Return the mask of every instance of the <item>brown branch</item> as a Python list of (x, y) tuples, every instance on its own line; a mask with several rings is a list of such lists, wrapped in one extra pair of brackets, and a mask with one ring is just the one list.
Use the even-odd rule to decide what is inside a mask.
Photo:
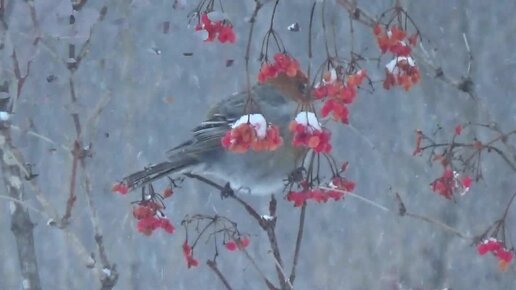
[[(86, 169), (85, 157), (88, 157), (88, 149), (84, 149), (82, 145), (82, 128), (79, 115), (72, 106), (76, 105), (78, 99), (75, 88), (73, 74), (79, 67), (82, 60), (88, 53), (93, 33), (93, 28), (91, 28), (89, 36), (85, 43), (81, 47), (78, 55), (76, 55), (76, 48), (74, 44), (70, 43), (68, 47), (68, 56), (71, 61), (67, 62), (67, 67), (71, 74), (69, 80), (70, 100), (71, 98), (72, 108), (70, 114), (72, 118), (76, 135), (74, 142), (72, 169), (70, 181), (70, 192), (67, 204), (67, 215), (69, 219), (73, 205), (76, 198), (75, 193), (77, 174), (77, 168), (80, 163), (83, 174), (83, 186), (90, 214), (90, 218), (95, 235), (94, 237), (102, 266), (101, 274), (98, 277), (101, 284), (101, 290), (110, 290), (116, 285), (118, 278), (118, 274), (115, 264), (110, 263), (107, 254), (103, 241), (103, 237), (96, 209), (91, 192), (91, 180)], [(102, 98), (94, 112), (92, 119), (93, 120), (101, 113), (105, 103)], [(104, 19), (108, 9), (105, 5), (100, 12), (96, 24)], [(82, 0), (73, 5), (73, 10), (78, 11), (86, 4), (87, 0)], [(71, 25), (75, 25), (75, 19), (72, 14), (68, 20)]]
[(216, 262), (213, 260), (209, 260), (208, 259), (207, 264), (212, 271), (214, 272), (224, 285), (227, 290), (231, 290), (233, 289), (225, 277), (217, 266)]
[(396, 199), (398, 203), (399, 208), (397, 213), (401, 216), (406, 216), (411, 217), (415, 219), (421, 220), (426, 222), (437, 226), (456, 235), (461, 238), (467, 240), (472, 240), (473, 238), (463, 233), (451, 226), (445, 223), (430, 217), (424, 216), (418, 214), (412, 213), (407, 211), (406, 207), (402, 200), (400, 195), (396, 192)]
[(366, 11), (363, 10), (358, 7), (356, 3), (356, 0), (337, 0), (337, 3), (344, 7), (348, 12), (351, 18), (367, 26), (373, 27), (377, 22), (377, 20)]
[[(20, 203), (13, 202), (11, 208), (11, 230), (15, 238), (18, 254), (18, 258), (20, 265), (20, 270), (23, 280), (22, 284), (24, 289), (35, 290), (41, 290), (41, 285), (35, 248), (33, 232), (34, 225), (31, 220), (28, 210)], [(3, 177), (7, 192), (10, 198), (19, 200), (23, 202), (24, 196), (24, 192), (22, 188), (22, 181), (24, 177), (21, 171), (18, 167), (12, 155), (8, 154), (4, 148), (12, 147), (10, 132), (8, 127), (1, 127), (2, 147), (0, 150), (1, 158), (0, 163), (3, 173)]]
[(320, 187), (321, 189), (332, 190), (343, 193), (347, 195), (358, 199), (386, 212), (393, 213), (402, 216), (406, 216), (420, 220), (421, 220), (439, 227), (447, 231), (451, 232), (455, 234), (459, 237), (468, 240), (472, 240), (472, 238), (449, 225), (433, 218), (409, 212), (408, 212), (406, 207), (398, 193), (396, 196), (397, 203), (399, 208), (396, 210), (390, 209), (376, 202), (366, 198), (358, 194), (336, 189), (325, 187)]
[(283, 270), (283, 262), (281, 256), (277, 239), (275, 232), (276, 219), (266, 220), (262, 219), (263, 226), (261, 227), (266, 231), (273, 255), (277, 263), (276, 270), (281, 289), (286, 289), (286, 275)]
[[(77, 255), (85, 266), (91, 264), (91, 258), (89, 253), (85, 247), (74, 233), (70, 232), (68, 228), (62, 225), (57, 217), (58, 215), (56, 210), (50, 204), (41, 190), (38, 186), (35, 179), (30, 179), (28, 182), (32, 189), (35, 193), (35, 197), (42, 206), (44, 210), (43, 212), (46, 217), (49, 217), (47, 224), (54, 227), (62, 230)], [(29, 172), (23, 165), (25, 162), (22, 154), (12, 143), (10, 133), (10, 129), (7, 127), (3, 127), (0, 132), (0, 153), (2, 156), (2, 161), (7, 161), (10, 166), (15, 166), (20, 173), (20, 176), (28, 176)], [(93, 274), (100, 282), (102, 276), (105, 275), (100, 267), (95, 264)], [(11, 182), (17, 180), (14, 177)], [(14, 199), (22, 201), (18, 198)], [(8, 176), (5, 173), (4, 176)]]
[(0, 22), (2, 25), (4, 30), (6, 30), (8, 29), (8, 25), (6, 19), (5, 20), (5, 15), (6, 7), (5, 0), (0, 0)]
[(504, 212), (503, 216), (501, 220), (502, 220), (506, 221), (504, 220), (506, 219), (509, 212), (509, 210), (514, 201), (516, 196), (516, 192), (514, 192), (510, 199), (506, 208)]
[(90, 218), (93, 228), (95, 235), (95, 240), (100, 259), (103, 269), (103, 275), (100, 281), (102, 290), (110, 290), (116, 285), (118, 278), (118, 273), (116, 269), (116, 264), (113, 264), (109, 261), (105, 247), (103, 243), (103, 236), (99, 221), (95, 204), (92, 197), (91, 188), (91, 180), (89, 174), (87, 173), (86, 166), (84, 158), (80, 159), (81, 167), (84, 175), (83, 179), (84, 183), (83, 184), (85, 195), (90, 213)]
[(229, 197), (235, 200), (242, 205), (249, 214), (259, 223), (262, 228), (264, 227), (261, 216), (257, 212), (254, 208), (245, 201), (239, 197), (235, 195), (233, 190), (227, 183), (226, 186), (222, 186), (211, 180), (199, 175), (191, 173), (184, 173), (184, 175), (192, 179), (196, 179), (213, 187), (217, 189), (221, 192), (224, 197)]
[(80, 151), (81, 149), (79, 144), (77, 140), (74, 143), (74, 148), (72, 152), (73, 157), (72, 161), (72, 165), (70, 181), (69, 196), (67, 200), (66, 205), (65, 213), (61, 219), (61, 223), (64, 227), (68, 225), (71, 217), (73, 208), (75, 204), (77, 197), (75, 193), (77, 174), (77, 170), (79, 158)]
[(256, 262), (250, 255), (248, 251), (244, 248), (240, 250), (245, 254), (245, 255), (251, 263), (265, 283), (269, 290), (277, 290), (277, 287), (274, 286), (272, 282), (268, 279), (258, 266)]
[(293, 262), (290, 276), (289, 280), (292, 286), (294, 282), (296, 275), (296, 269), (299, 257), (300, 249), (303, 236), (305, 219), (306, 211), (306, 205), (307, 207), (306, 201), (301, 208), (299, 223), (297, 237), (295, 246)]
[(468, 240), (472, 240), (473, 238), (464, 234), (458, 230), (440, 221), (433, 218), (416, 214), (410, 212), (406, 212), (405, 215), (406, 216), (410, 217), (427, 222), (428, 223), (435, 225), (445, 230), (450, 232), (463, 239)]
[[(74, 43), (69, 43), (68, 48), (68, 58), (65, 62), (67, 67), (72, 74), (79, 68), (81, 62), (89, 51), (93, 34), (93, 30), (94, 26), (103, 21), (107, 13), (107, 6), (103, 6), (99, 12), (99, 15), (96, 22), (91, 28), (89, 32), (89, 36), (81, 47), (80, 47), (78, 55), (76, 52), (76, 47)], [(72, 7), (76, 11), (80, 11), (85, 4), (86, 4), (87, 0), (81, 0)], [(69, 20), (69, 25), (75, 25), (75, 17), (72, 15), (70, 15)]]
[(13, 49), (11, 56), (13, 62), (13, 66), (14, 72), (17, 82), (17, 87), (16, 96), (14, 100), (11, 100), (11, 104), (9, 110), (10, 114), (16, 111), (16, 105), (18, 100), (21, 95), (22, 90), (26, 80), (30, 73), (30, 68), (32, 63), (32, 59), (27, 62), (27, 67), (26, 71), (24, 75), (22, 75), (18, 58), (17, 57), (16, 50)]

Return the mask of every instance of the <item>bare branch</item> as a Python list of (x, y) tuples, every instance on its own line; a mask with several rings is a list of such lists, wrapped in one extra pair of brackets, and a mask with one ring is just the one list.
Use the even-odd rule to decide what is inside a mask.
[[(15, 238), (18, 252), (18, 258), (20, 265), (20, 270), (23, 280), (22, 284), (24, 289), (36, 290), (40, 290), (41, 286), (35, 248), (33, 232), (34, 225), (31, 220), (28, 210), (19, 202), (13, 203), (11, 209), (11, 230)], [(22, 185), (23, 176), (15, 161), (10, 154), (8, 154), (4, 148), (10, 145), (9, 129), (4, 127), (0, 129), (3, 139), (3, 147), (0, 151), (1, 156), (0, 163), (2, 169), (4, 182), (8, 194), (11, 200), (18, 200), (22, 202), (25, 196)]]
[(293, 286), (296, 275), (296, 269), (299, 257), (300, 249), (303, 236), (305, 219), (306, 209), (307, 204), (305, 202), (301, 208), (298, 230), (295, 247), (293, 262), (289, 281)]
[(207, 264), (212, 271), (214, 272), (224, 285), (227, 290), (231, 290), (234, 288), (232, 288), (227, 280), (218, 267), (215, 261), (211, 260), (209, 260), (208, 259)]

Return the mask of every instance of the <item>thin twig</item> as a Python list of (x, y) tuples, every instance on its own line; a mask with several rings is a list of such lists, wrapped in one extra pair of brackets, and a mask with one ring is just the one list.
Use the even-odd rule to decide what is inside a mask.
[(264, 282), (270, 290), (278, 289), (272, 283), (265, 275), (263, 272), (256, 263), (256, 262), (250, 255), (248, 251), (244, 248), (240, 250), (244, 253), (247, 258), (251, 263), (260, 276), (264, 281)]
[(190, 173), (185, 173), (184, 175), (190, 178), (196, 179), (209, 185), (221, 191), (223, 195), (234, 199), (241, 204), (250, 215), (257, 221), (260, 226), (267, 234), (272, 251), (275, 259), (281, 267), (276, 266), (276, 269), (279, 281), (281, 285), (280, 289), (285, 289), (286, 284), (286, 277), (282, 270), (282, 260), (275, 232), (275, 225), (276, 219), (272, 220), (266, 220), (261, 217), (254, 208), (242, 199), (234, 194), (234, 191), (230, 188), (229, 184), (222, 186), (202, 176), (196, 174)]
[(293, 262), (290, 276), (289, 280), (292, 286), (294, 282), (296, 275), (296, 269), (299, 257), (302, 239), (303, 237), (305, 220), (306, 208), (307, 204), (305, 203), (304, 203), (301, 208), (299, 222), (298, 230), (295, 247), (294, 254)]
[(231, 290), (234, 288), (232, 288), (227, 280), (218, 267), (215, 261), (209, 260), (208, 259), (207, 264), (212, 271), (214, 272), (224, 285), (227, 290)]
[(413, 218), (421, 220), (426, 222), (440, 227), (449, 232), (453, 233), (459, 237), (466, 240), (472, 240), (472, 237), (466, 235), (462, 233), (458, 230), (438, 220), (428, 217), (413, 213), (409, 212), (406, 212), (405, 215)]
[(46, 213), (27, 203), (26, 201), (11, 197), (11, 196), (4, 195), (0, 195), (0, 199), (2, 199), (10, 201), (18, 204), (37, 213), (43, 217), (47, 219), (51, 217)]
[[(282, 265), (278, 259), (274, 256), (273, 257), (274, 261), (277, 268), (278, 269), (280, 270), (283, 277), (287, 277), (287, 275)], [(294, 288), (292, 284), (289, 280), (285, 280), (284, 283), (284, 284), (289, 286), (290, 288), (288, 289), (294, 289)], [(286, 289), (284, 287), (284, 285), (282, 289)]]
[(320, 189), (325, 190), (331, 191), (335, 191), (340, 193), (344, 193), (344, 194), (355, 198), (384, 211), (386, 212), (390, 212), (392, 211), (388, 208), (376, 202), (366, 198), (360, 195), (356, 194), (355, 193), (337, 189), (328, 187), (321, 186)]

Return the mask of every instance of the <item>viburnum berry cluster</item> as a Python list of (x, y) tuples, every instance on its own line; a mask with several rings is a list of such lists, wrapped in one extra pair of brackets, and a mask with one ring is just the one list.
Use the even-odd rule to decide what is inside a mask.
[(472, 183), (471, 177), (467, 175), (462, 177), (458, 172), (454, 171), (449, 167), (445, 167), (441, 176), (435, 180), (431, 183), (431, 187), (432, 191), (450, 200), (454, 195), (454, 193), (458, 193), (463, 196), (470, 188)]
[(503, 271), (507, 270), (508, 267), (512, 261), (514, 255), (513, 251), (506, 248), (503, 242), (494, 238), (489, 238), (484, 240), (477, 244), (477, 249), (478, 253), (482, 256), (488, 253), (492, 253), (499, 261), (499, 269)]
[(338, 74), (336, 70), (333, 68), (323, 74), (322, 82), (318, 83), (312, 91), (312, 95), (318, 100), (322, 100), (324, 103), (321, 109), (321, 115), (325, 117), (331, 114), (333, 119), (342, 123), (347, 124), (349, 123), (349, 111), (347, 106), (353, 102), (357, 95), (357, 89), (367, 76), (367, 72), (364, 70), (359, 70), (355, 73), (344, 77)]
[(232, 240), (226, 241), (224, 244), (225, 248), (229, 251), (243, 250), (244, 249), (250, 244), (250, 239), (247, 237), (239, 237)]
[(162, 213), (163, 206), (155, 201), (151, 200), (139, 202), (133, 209), (133, 217), (138, 220), (136, 227), (139, 232), (149, 237), (156, 229), (162, 228), (166, 233), (172, 234), (175, 230), (174, 226), (173, 226), (168, 218)]
[(258, 82), (263, 83), (269, 79), (278, 77), (279, 74), (284, 74), (289, 77), (295, 77), (300, 71), (301, 73), (299, 62), (294, 58), (285, 53), (278, 53), (273, 56), (274, 62), (270, 63), (266, 61), (261, 66), (258, 76)]
[(330, 142), (331, 132), (323, 128), (322, 128), (316, 116), (313, 112), (302, 111), (298, 113), (295, 119), (289, 124), (289, 129), (293, 134), (292, 145), (296, 147), (304, 147), (309, 148), (318, 153), (330, 153), (332, 148)]
[[(173, 179), (169, 179), (171, 183), (169, 187), (165, 188), (161, 194), (155, 192), (153, 186), (149, 185), (142, 188), (142, 195), (141, 200), (132, 203), (135, 204), (132, 210), (133, 216), (137, 221), (136, 227), (137, 231), (149, 237), (156, 229), (161, 229), (168, 233), (172, 234), (175, 230), (173, 225), (163, 212), (164, 208), (163, 200), (172, 196), (173, 192), (172, 185), (176, 183)], [(123, 183), (117, 183), (112, 188), (112, 192), (117, 192), (123, 195), (127, 194), (129, 189), (127, 185)]]
[(383, 83), (384, 88), (387, 89), (397, 85), (402, 87), (408, 91), (414, 85), (420, 81), (420, 74), (419, 69), (416, 65), (414, 60), (411, 56), (412, 48), (417, 44), (417, 40), (419, 36), (418, 32), (408, 36), (407, 32), (399, 26), (393, 25), (390, 27), (384, 27), (380, 24), (376, 24), (373, 29), (374, 34), (382, 54), (389, 52), (393, 55), (393, 59), (385, 66), (386, 77)]
[(117, 192), (123, 195), (127, 194), (129, 190), (128, 186), (125, 184), (121, 182), (119, 183), (117, 183), (112, 186), (112, 192)]
[(187, 263), (187, 268), (196, 267), (199, 265), (199, 264), (198, 260), (193, 257), (193, 250), (191, 246), (189, 245), (187, 240), (185, 240), (182, 247), (183, 251), (183, 255), (185, 259), (186, 265)]
[(306, 180), (301, 183), (301, 190), (297, 191), (289, 191), (286, 196), (287, 200), (293, 203), (295, 207), (299, 207), (309, 200), (312, 200), (319, 203), (324, 203), (331, 199), (337, 201), (343, 198), (345, 193), (343, 192), (352, 192), (355, 187), (355, 183), (343, 177), (339, 176), (332, 177), (332, 179), (328, 187), (332, 189), (312, 188), (310, 188), (309, 184)]
[(227, 251), (232, 252), (238, 250), (243, 250), (249, 246), (251, 241), (249, 235), (243, 234), (237, 229), (237, 223), (224, 216), (218, 215), (210, 215), (196, 214), (192, 216), (186, 216), (184, 220), (181, 223), (185, 230), (186, 234), (186, 238), (183, 244), (183, 253), (188, 269), (199, 265), (198, 259), (194, 258), (194, 249), (199, 245), (199, 241), (204, 240), (209, 241), (213, 241), (217, 250), (216, 258), (219, 254), (218, 248), (221, 244)]
[(199, 16), (199, 20), (197, 25), (195, 27), (195, 31), (201, 31), (206, 34), (204, 38), (204, 42), (212, 42), (216, 39), (222, 43), (234, 43), (236, 40), (236, 36), (234, 32), (233, 27), (231, 23), (228, 19), (215, 20), (211, 20), (210, 17), (214, 18), (218, 14), (214, 12), (206, 13), (208, 12), (202, 12)]
[[(451, 143), (437, 145), (431, 138), (427, 136), (420, 130), (416, 130), (416, 146), (413, 152), (413, 155), (422, 155), (423, 151), (427, 149), (432, 149), (430, 160), (439, 163), (443, 170), (441, 176), (435, 179), (430, 185), (432, 191), (448, 199), (452, 199), (456, 194), (463, 195), (469, 191), (473, 182), (473, 178), (465, 172), (469, 172), (468, 165), (464, 161), (468, 159), (463, 157), (464, 152), (460, 151), (456, 152), (456, 149), (459, 149), (464, 146), (457, 146), (455, 140), (462, 132), (463, 126), (460, 124), (454, 127), (454, 132)], [(441, 147), (445, 148), (440, 154), (434, 147)], [(428, 145), (424, 145), (423, 142), (428, 142)], [(474, 143), (471, 147), (475, 148)]]
[(383, 55), (388, 52), (389, 52), (396, 56), (410, 56), (413, 47), (417, 44), (417, 40), (419, 36), (417, 32), (409, 36), (406, 31), (397, 25), (393, 25), (389, 28), (384, 27), (378, 23), (373, 28), (374, 34), (378, 45)]
[(221, 143), (224, 148), (235, 153), (244, 153), (251, 149), (258, 151), (273, 151), (282, 145), (283, 141), (280, 135), (279, 128), (273, 124), (268, 124), (264, 116), (260, 114), (250, 114), (241, 116), (232, 126), (232, 127), (224, 136), (221, 140)]

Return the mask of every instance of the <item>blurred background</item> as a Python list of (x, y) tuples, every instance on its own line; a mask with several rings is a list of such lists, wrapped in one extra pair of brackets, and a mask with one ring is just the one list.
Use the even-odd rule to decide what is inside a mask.
[[(235, 44), (204, 43), (186, 16), (196, 7), (196, 1), (150, 0), (87, 0), (75, 11), (70, 0), (2, 1), (0, 52), (0, 83), (7, 87), (2, 97), (16, 98), (18, 85), (15, 58), (22, 77), (28, 72), (11, 118), (12, 142), (38, 175), (33, 181), (60, 216), (64, 214), (69, 191), (73, 157), (70, 152), (77, 134), (72, 116), (76, 114), (83, 125), (81, 139), (85, 146), (91, 143), (91, 158), (86, 158), (86, 168), (77, 172), (77, 199), (66, 231), (47, 226), (48, 219), (35, 196), (35, 188), (25, 181), (21, 187), (33, 224), (34, 243), (42, 289), (100, 289), (100, 284), (93, 272), (77, 254), (76, 241), (80, 241), (86, 253), (97, 252), (83, 178), (88, 175), (106, 252), (119, 274), (115, 289), (225, 289), (204, 262), (214, 254), (211, 245), (200, 243), (195, 253), (201, 264), (198, 268), (187, 269), (180, 249), (185, 237), (180, 222), (186, 214), (200, 213), (225, 215), (238, 222), (239, 229), (251, 235), (250, 253), (270, 279), (277, 280), (267, 238), (243, 209), (231, 200), (221, 200), (218, 191), (188, 179), (167, 203), (166, 213), (178, 230), (173, 235), (158, 232), (147, 238), (136, 231), (130, 202), (138, 199), (138, 192), (125, 197), (110, 192), (112, 184), (127, 174), (165, 158), (165, 151), (186, 139), (195, 125), (203, 120), (209, 105), (246, 87), (244, 59), (249, 27), (248, 19), (254, 8), (254, 1), (223, 1), (225, 12), (233, 23), (237, 38)], [(446, 75), (459, 82), (466, 75), (469, 58), (463, 35), (467, 37), (472, 54), (471, 73), (477, 99), (434, 77), (436, 72), (418, 58), (424, 54), (420, 49), (414, 58), (421, 64), (422, 81), (408, 92), (398, 88), (385, 91), (378, 82), (374, 91), (362, 90), (350, 109), (350, 126), (332, 124), (334, 153), (339, 161), (349, 160), (348, 177), (356, 182), (356, 193), (396, 211), (394, 193), (398, 192), (410, 211), (440, 220), (471, 236), (480, 234), (502, 215), (516, 185), (513, 171), (497, 155), (484, 155), (482, 163), (483, 180), (474, 184), (467, 195), (452, 203), (432, 192), (428, 185), (441, 174), (440, 166), (430, 166), (426, 157), (412, 157), (416, 128), (430, 133), (440, 126), (444, 127), (436, 138), (448, 141), (456, 124), (468, 122), (487, 123), (496, 122), (504, 132), (516, 128), (514, 93), (516, 89), (516, 18), (516, 1), (407, 1), (402, 3), (421, 31), (425, 47), (435, 65), (441, 66)], [(471, 243), (433, 225), (380, 210), (350, 196), (343, 201), (309, 205), (295, 288), (301, 290), (352, 289), (516, 289), (515, 267), (511, 265), (506, 273), (499, 271), (495, 257), (478, 255)], [(274, 23), (288, 51), (306, 68), (310, 9), (314, 1), (281, 0)], [(11, 216), (15, 203), (0, 197), (0, 289), (24, 289), (15, 238), (11, 230)], [(223, 251), (217, 261), (235, 289), (265, 289), (264, 283), (243, 253)], [(278, 194), (278, 238), (285, 263), (290, 270), (300, 211)], [(347, 57), (351, 47), (350, 22), (346, 10), (334, 1), (327, 1), (325, 17), (334, 26), (339, 54)], [(251, 80), (261, 66), (258, 58), (262, 37), (268, 28), (273, 2), (267, 1), (258, 15), (251, 47)], [(355, 51), (372, 58), (380, 55), (371, 29), (355, 22), (353, 44)], [(312, 66), (317, 67), (325, 58), (319, 6), (314, 21)], [(361, 0), (358, 5), (376, 17), (392, 6), (394, 1)], [(372, 80), (382, 80), (387, 57), (379, 62), (364, 62)], [(266, 214), (269, 198), (243, 195), (262, 214)], [(469, 129), (463, 132), (465, 140), (492, 138), (481, 130)], [(516, 222), (516, 210), (513, 206), (507, 224), (512, 230)], [(76, 60), (70, 59), (69, 44), (76, 46)], [(298, 32), (289, 31), (286, 27), (297, 22), (300, 28)], [(74, 82), (76, 101), (70, 95), (70, 79)], [(70, 65), (78, 68), (71, 74)], [(513, 230), (509, 240), (516, 238)]]

